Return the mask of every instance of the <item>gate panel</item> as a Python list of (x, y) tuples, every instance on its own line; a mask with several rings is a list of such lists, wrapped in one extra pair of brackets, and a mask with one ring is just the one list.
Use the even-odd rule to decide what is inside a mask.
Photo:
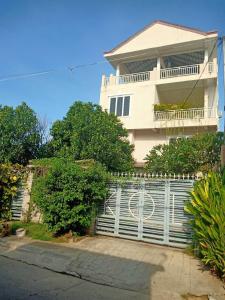
[(116, 210), (116, 201), (118, 192), (117, 189), (117, 184), (113, 182), (111, 182), (109, 188), (109, 196), (101, 206), (100, 205), (99, 213), (96, 224), (97, 228), (97, 232), (101, 234), (110, 234), (114, 235), (115, 234), (115, 230)]
[(141, 180), (128, 180), (119, 184), (114, 182), (110, 183), (110, 194), (100, 209), (96, 224), (96, 233), (101, 234), (117, 236), (132, 239), (141, 240), (153, 243), (183, 247), (190, 241), (191, 233), (188, 223), (188, 216), (184, 211), (185, 202), (189, 199), (188, 193), (192, 188), (194, 180), (179, 180), (157, 179), (151, 180), (143, 179)]
[(129, 181), (125, 183), (127, 184), (123, 184), (120, 202), (119, 226), (119, 235), (129, 238), (137, 239), (139, 238), (138, 234), (139, 230), (139, 198), (140, 200), (139, 191), (140, 187), (139, 183), (130, 181)]
[(191, 229), (188, 223), (189, 219), (188, 213), (187, 215), (184, 210), (185, 202), (189, 200), (188, 192), (192, 189), (193, 185), (193, 181), (178, 180), (170, 182), (169, 207), (169, 244), (178, 246), (190, 243), (191, 237)]
[(164, 213), (165, 205), (165, 182), (166, 181), (162, 180), (153, 181), (149, 181), (145, 183), (145, 194), (143, 212), (144, 212), (143, 217), (143, 232), (142, 236), (143, 240), (150, 242), (164, 244), (164, 223), (165, 217)]

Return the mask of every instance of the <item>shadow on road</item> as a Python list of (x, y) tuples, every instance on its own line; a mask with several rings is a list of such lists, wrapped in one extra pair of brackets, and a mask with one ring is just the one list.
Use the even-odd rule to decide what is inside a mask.
[[(161, 254), (161, 260), (159, 264), (153, 264), (121, 257), (108, 255), (94, 252), (81, 249), (71, 248), (48, 243), (38, 242), (33, 242), (28, 244), (18, 246), (13, 249), (3, 250), (1, 248), (1, 255), (11, 259), (13, 265), (13, 260), (22, 262), (29, 265), (33, 265), (43, 269), (47, 269), (57, 273), (71, 275), (87, 282), (99, 285), (99, 288), (103, 287), (111, 287), (124, 291), (134, 292), (138, 295), (137, 299), (151, 299), (151, 281), (156, 272), (164, 272), (163, 263), (166, 259), (166, 254)], [(109, 293), (108, 298), (101, 298), (104, 299), (115, 299)], [(129, 248), (127, 250), (129, 253)]]

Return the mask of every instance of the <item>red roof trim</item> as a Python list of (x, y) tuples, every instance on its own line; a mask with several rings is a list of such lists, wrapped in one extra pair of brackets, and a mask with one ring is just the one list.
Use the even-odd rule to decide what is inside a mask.
[(193, 28), (168, 22), (160, 20), (157, 20), (149, 24), (142, 29), (137, 32), (124, 41), (120, 43), (109, 51), (104, 52), (104, 54), (108, 54), (115, 51), (116, 50), (143, 32), (151, 27), (156, 24), (160, 24), (172, 27), (177, 28), (196, 33), (207, 36), (208, 35), (218, 33), (218, 31), (212, 31), (204, 32), (200, 30)]

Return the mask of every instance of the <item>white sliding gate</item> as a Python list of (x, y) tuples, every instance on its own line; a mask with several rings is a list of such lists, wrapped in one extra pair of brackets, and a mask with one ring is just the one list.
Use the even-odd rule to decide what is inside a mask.
[(101, 207), (96, 222), (96, 233), (106, 235), (116, 236), (131, 239), (140, 240), (152, 243), (181, 247), (185, 247), (190, 241), (191, 233), (188, 223), (189, 219), (188, 215), (184, 211), (185, 202), (190, 199), (188, 192), (192, 189), (194, 180), (174, 179), (142, 179), (140, 180), (128, 180), (120, 182), (110, 182), (110, 194)]

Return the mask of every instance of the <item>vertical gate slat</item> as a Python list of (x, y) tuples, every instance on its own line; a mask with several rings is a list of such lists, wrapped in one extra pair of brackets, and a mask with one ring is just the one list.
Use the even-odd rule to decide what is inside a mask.
[(119, 235), (119, 223), (120, 211), (120, 207), (121, 191), (121, 187), (118, 183), (117, 185), (116, 194), (116, 205), (115, 218), (115, 222), (114, 233), (115, 235)]

